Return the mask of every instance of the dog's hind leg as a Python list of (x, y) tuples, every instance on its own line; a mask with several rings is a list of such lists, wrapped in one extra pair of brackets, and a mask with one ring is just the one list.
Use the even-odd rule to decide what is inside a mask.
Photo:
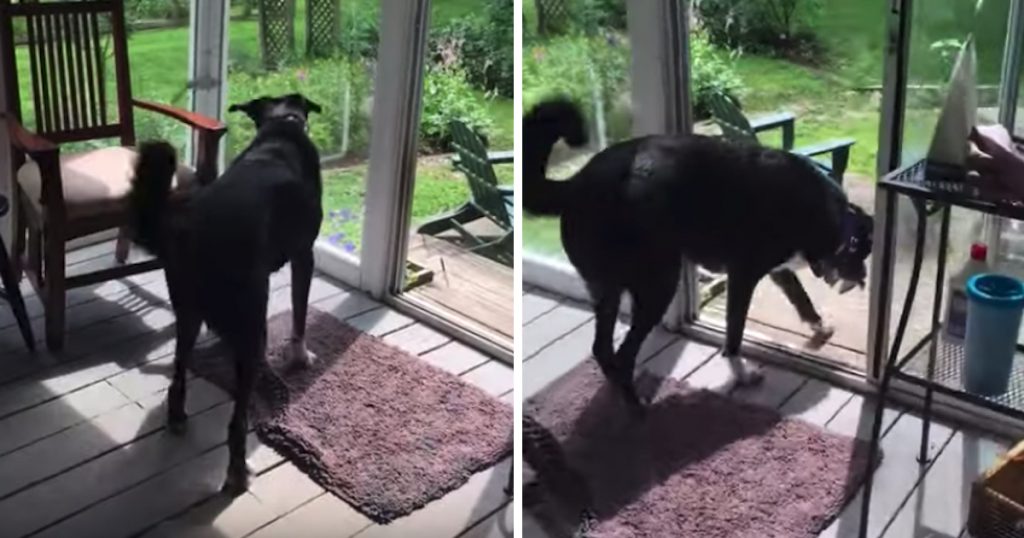
[(168, 430), (174, 434), (182, 434), (186, 427), (187, 414), (185, 410), (186, 392), (186, 382), (185, 375), (202, 323), (198, 315), (194, 312), (178, 311), (176, 325), (176, 343), (173, 378), (168, 391)]
[(606, 375), (609, 373), (608, 369), (612, 366), (615, 352), (614, 347), (614, 332), (623, 290), (621, 287), (589, 284), (588, 288), (593, 301), (596, 320), (595, 336), (592, 347), (592, 353)]
[(229, 425), (228, 438), (229, 460), (226, 479), (222, 491), (232, 496), (236, 496), (246, 492), (249, 486), (250, 475), (246, 460), (246, 438), (248, 430), (248, 413), (249, 405), (261, 364), (265, 359), (265, 330), (260, 332), (259, 343), (239, 348), (239, 354), (235, 357), (236, 379), (233, 413)]
[(802, 321), (810, 326), (814, 332), (811, 342), (819, 342), (823, 344), (830, 339), (834, 332), (834, 328), (824, 324), (821, 316), (817, 311), (798, 277), (792, 270), (784, 268), (771, 272), (769, 277), (783, 292), (789, 301), (793, 305)]
[(317, 357), (306, 348), (305, 337), (309, 293), (313, 276), (314, 266), (313, 250), (309, 250), (292, 258), (290, 264), (292, 284), (291, 288), (293, 317), (292, 334), (290, 342), (286, 349), (289, 361), (297, 362), (305, 366), (311, 366)]
[(763, 378), (763, 373), (758, 369), (744, 362), (740, 355), (740, 350), (753, 293), (760, 278), (747, 271), (734, 271), (730, 270), (728, 275), (727, 292), (726, 338), (723, 355), (729, 362), (733, 373), (735, 383), (739, 385), (751, 385), (759, 383)]
[(623, 342), (616, 353), (615, 366), (615, 380), (631, 405), (639, 407), (643, 404), (636, 390), (634, 378), (637, 356), (645, 340), (650, 333), (664, 317), (677, 289), (679, 274), (679, 267), (677, 263), (660, 274), (654, 274), (640, 283), (634, 284), (628, 287), (633, 302), (631, 326)]

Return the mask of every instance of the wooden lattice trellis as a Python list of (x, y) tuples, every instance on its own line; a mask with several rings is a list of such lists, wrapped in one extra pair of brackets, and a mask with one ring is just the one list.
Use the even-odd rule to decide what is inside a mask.
[(307, 55), (317, 57), (326, 56), (334, 53), (338, 43), (340, 7), (339, 0), (307, 0), (307, 19), (306, 23), (307, 33)]
[(561, 32), (567, 27), (570, 14), (570, 6), (568, 0), (535, 0), (538, 23), (538, 33), (542, 35), (553, 35)]
[(260, 40), (263, 63), (267, 69), (276, 69), (294, 51), (295, 35), (294, 23), (295, 19), (295, 0), (260, 0)]

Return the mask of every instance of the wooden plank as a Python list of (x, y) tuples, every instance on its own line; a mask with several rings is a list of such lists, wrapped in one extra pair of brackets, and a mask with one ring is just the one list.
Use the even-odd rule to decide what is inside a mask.
[(456, 316), (464, 317), (508, 337), (512, 338), (515, 321), (513, 308), (514, 276), (512, 268), (495, 262), (448, 241), (429, 236), (419, 235), (410, 244), (408, 259), (434, 272), (433, 282), (408, 290), (408, 294), (427, 301)]
[[(874, 475), (874, 481), (868, 525), (868, 538), (878, 538), (908, 497), (917, 483), (927, 471), (927, 467), (920, 467), (916, 461), (922, 424), (919, 417), (906, 413), (901, 415), (883, 437), (881, 443), (884, 456)], [(858, 536), (863, 489), (844, 508), (837, 519), (820, 534), (820, 538), (852, 538)], [(941, 424), (933, 423), (929, 457), (935, 458), (953, 435), (953, 430)]]
[(464, 485), (444, 497), (405, 517), (386, 525), (374, 525), (356, 534), (360, 538), (404, 538), (412, 536), (437, 537), (456, 536), (509, 501), (503, 490), (506, 483), (511, 459), (505, 459), (496, 466), (476, 474)]
[(506, 364), (495, 360), (491, 360), (461, 375), (462, 379), (480, 388), (492, 396), (500, 396), (508, 392), (513, 390), (514, 381), (512, 368)]
[(1008, 448), (1006, 444), (990, 439), (976, 432), (956, 432), (945, 447), (883, 535), (888, 538), (900, 538), (908, 536), (957, 537), (966, 526), (972, 483)]
[[(28, 407), (39, 404), (95, 382), (132, 369), (137, 365), (165, 358), (174, 352), (174, 336), (172, 331), (173, 315), (163, 317), (160, 330), (114, 343), (107, 347), (102, 347), (80, 359), (70, 358), (65, 362), (19, 381), (16, 385), (9, 385), (0, 390), (0, 418)], [(349, 300), (351, 296), (335, 283), (318, 278), (311, 285), (310, 298), (313, 305), (317, 307), (335, 305), (342, 302), (353, 307), (357, 305), (368, 309), (374, 305), (357, 300)], [(269, 299), (270, 315), (290, 308), (290, 289), (283, 275), (272, 280), (272, 284), (277, 284)], [(207, 331), (200, 338), (200, 343), (207, 341), (211, 336)], [(120, 323), (115, 326), (120, 330), (125, 324)]]
[[(512, 503), (508, 503), (498, 511), (458, 536), (461, 538), (512, 538), (514, 534), (515, 523), (514, 522), (514, 511)], [(536, 538), (532, 535), (521, 534), (521, 536), (530, 536), (530, 538)]]
[(188, 461), (223, 442), (226, 435), (226, 426), (231, 410), (231, 404), (226, 403), (189, 418), (189, 435), (178, 438), (163, 430), (85, 463), (53, 478), (0, 501), (0, 521), (5, 521), (5, 531), (16, 536), (35, 532), (162, 472)]
[(734, 398), (741, 401), (774, 409), (779, 408), (784, 402), (792, 397), (808, 380), (805, 376), (785, 369), (767, 365), (762, 365), (762, 372), (765, 378), (761, 384), (751, 387), (738, 387), (731, 393)]
[(489, 361), (486, 355), (457, 341), (453, 341), (420, 356), (429, 363), (456, 375), (459, 375)]
[(411, 325), (415, 322), (413, 319), (388, 308), (378, 308), (345, 320), (352, 326), (362, 331), (375, 336), (383, 336)]
[(421, 323), (415, 323), (384, 336), (384, 342), (416, 355), (438, 348), (451, 341), (451, 338)]
[(64, 397), (33, 408), (0, 421), (0, 456), (65, 429), (127, 404), (131, 401), (109, 384), (101, 382), (72, 393)]
[(289, 514), (260, 529), (250, 536), (254, 538), (325, 537), (329, 536), (341, 538), (351, 536), (372, 525), (371, 521), (347, 504), (331, 494), (322, 494)]
[[(254, 478), (249, 491), (232, 501), (221, 495), (213, 495), (185, 512), (162, 522), (142, 535), (147, 538), (210, 537), (219, 536), (238, 537), (245, 536), (304, 505), (325, 492), (291, 464), (284, 463)], [(186, 495), (178, 503), (186, 505), (191, 495)], [(216, 476), (220, 469), (215, 467), (210, 471)], [(226, 454), (222, 459), (226, 462)]]
[[(83, 422), (24, 448), (6, 455), (0, 458), (0, 499), (57, 474), (146, 436), (164, 426), (166, 414), (162, 411), (165, 390), (142, 401), (145, 407), (133, 402), (103, 414), (88, 422)], [(186, 402), (186, 411), (192, 416), (229, 400), (226, 392), (200, 379), (190, 381)], [(150, 412), (155, 408), (160, 412)]]
[[(585, 324), (592, 325), (593, 315), (588, 307), (574, 303), (565, 303), (538, 318), (535, 322), (523, 328), (522, 357), (523, 362), (530, 360), (541, 351), (559, 339)], [(589, 344), (583, 348), (589, 354)]]
[(850, 391), (836, 387), (831, 386), (817, 379), (810, 379), (790, 398), (781, 405), (780, 412), (785, 416), (806, 421), (824, 427), (854, 395)]
[(522, 325), (527, 326), (541, 316), (552, 310), (558, 306), (559, 301), (551, 295), (541, 292), (528, 292), (523, 294), (522, 303)]
[(642, 364), (644, 373), (658, 379), (670, 378), (677, 379), (684, 379), (714, 356), (718, 352), (717, 348), (703, 344), (682, 339), (678, 339), (669, 345), (655, 353)]

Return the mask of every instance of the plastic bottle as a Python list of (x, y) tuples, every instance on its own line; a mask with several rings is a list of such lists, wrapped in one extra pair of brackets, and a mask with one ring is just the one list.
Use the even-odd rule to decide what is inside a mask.
[(946, 314), (943, 326), (943, 332), (946, 339), (953, 342), (962, 342), (966, 333), (967, 317), (967, 301), (966, 286), (967, 282), (972, 276), (989, 271), (989, 266), (986, 260), (988, 252), (987, 246), (982, 243), (975, 243), (971, 245), (970, 256), (958, 272), (951, 275), (947, 282), (948, 297)]

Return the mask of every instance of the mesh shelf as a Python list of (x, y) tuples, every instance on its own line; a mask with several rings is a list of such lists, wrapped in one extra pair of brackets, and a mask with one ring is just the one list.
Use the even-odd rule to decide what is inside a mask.
[(1020, 220), (1024, 218), (1024, 201), (1009, 199), (1003, 199), (987, 196), (970, 180), (966, 176), (963, 170), (937, 166), (923, 160), (896, 171), (882, 178), (879, 183), (881, 187), (917, 198), (942, 202), (952, 205), (972, 209), (986, 213)]
[[(991, 397), (969, 393), (964, 389), (962, 379), (962, 370), (965, 358), (963, 346), (944, 341), (940, 337), (935, 362), (934, 383), (950, 392), (990, 406), (1024, 418), (1024, 354), (1018, 351), (1015, 356), (1008, 389), (1004, 394)], [(922, 346), (907, 362), (901, 370), (902, 376), (913, 378), (922, 384), (926, 382), (927, 366), (930, 343)]]

